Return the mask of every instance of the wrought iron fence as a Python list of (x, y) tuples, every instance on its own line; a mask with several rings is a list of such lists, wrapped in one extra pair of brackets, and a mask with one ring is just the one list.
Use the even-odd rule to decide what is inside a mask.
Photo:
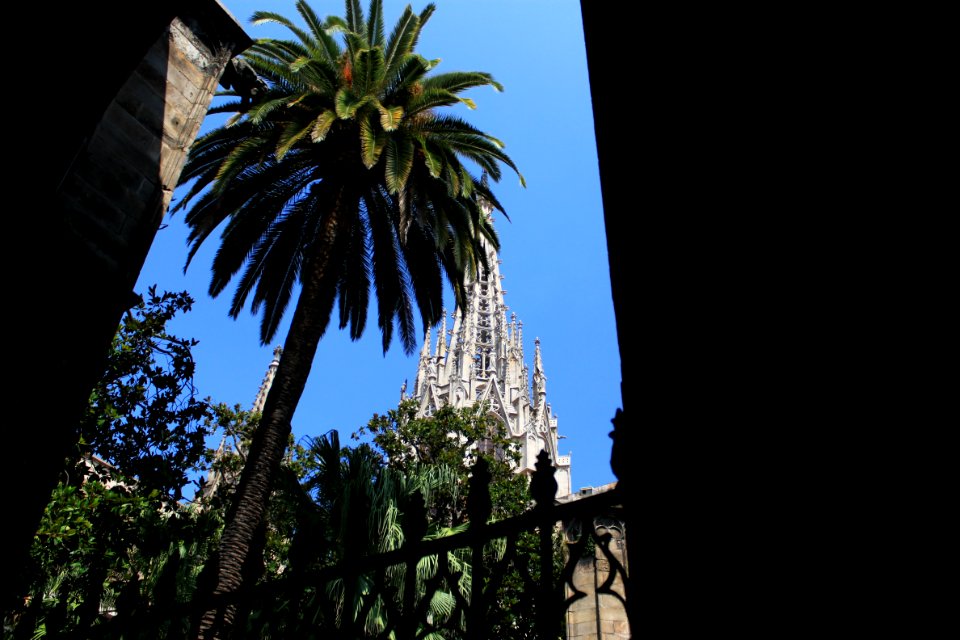
[[(536, 505), (522, 515), (491, 523), (490, 475), (482, 458), (474, 468), (468, 501), (471, 526), (460, 534), (422, 541), (427, 525), (425, 510), (405, 520), (405, 539), (415, 541), (387, 553), (361, 557), (297, 578), (298, 582), (256, 590), (242, 600), (235, 630), (248, 637), (446, 639), (531, 638), (629, 638), (626, 616), (630, 577), (625, 553), (626, 533), (623, 497), (617, 489), (561, 503), (554, 500), (557, 487), (551, 460), (542, 452), (530, 485)], [(607, 609), (613, 620), (602, 620), (600, 597), (621, 605), (618, 614)], [(588, 581), (574, 579), (579, 567), (589, 565), (593, 570)], [(573, 616), (571, 604), (590, 601)]]

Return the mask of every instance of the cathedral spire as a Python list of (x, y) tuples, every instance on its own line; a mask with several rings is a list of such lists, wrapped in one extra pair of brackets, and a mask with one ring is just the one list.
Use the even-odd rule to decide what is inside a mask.
[(538, 336), (535, 340), (534, 371), (534, 375), (535, 393), (539, 396), (545, 395), (546, 391), (545, 386), (546, 376), (544, 375), (541, 350), (541, 344)]
[[(557, 455), (557, 420), (546, 403), (546, 384), (539, 339), (536, 343), (532, 368), (527, 366), (523, 349), (523, 324), (512, 312), (508, 323), (499, 258), (491, 244), (482, 239), (486, 267), (465, 278), (463, 307), (458, 306), (452, 314), (454, 328), (448, 334), (445, 312), (440, 324), (435, 352), (432, 348), (430, 331), (425, 336), (412, 397), (419, 402), (419, 416), (428, 415), (445, 404), (463, 408), (483, 401), (504, 425), (506, 434), (520, 446), (521, 457), (516, 467), (517, 473), (532, 473), (539, 452), (546, 450), (556, 465), (561, 483), (560, 497), (570, 493), (570, 457)], [(492, 208), (483, 202), (483, 211), (489, 215)], [(531, 370), (534, 377), (534, 389), (530, 384)]]
[(446, 357), (447, 347), (446, 339), (447, 329), (447, 312), (444, 307), (442, 310), (442, 320), (438, 335), (438, 339), (437, 356), (442, 360)]
[(427, 381), (427, 367), (428, 363), (431, 359), (431, 330), (428, 328), (425, 332), (424, 343), (420, 355), (418, 369), (413, 392), (414, 397), (419, 397), (425, 392)]
[(252, 407), (252, 412), (262, 412), (264, 407), (267, 396), (272, 386), (283, 350), (281, 346), (276, 346), (273, 352), (273, 359), (269, 364), (265, 375)]
[(428, 328), (425, 334), (424, 343), (421, 352), (421, 360), (429, 359), (431, 355), (431, 335), (432, 331)]

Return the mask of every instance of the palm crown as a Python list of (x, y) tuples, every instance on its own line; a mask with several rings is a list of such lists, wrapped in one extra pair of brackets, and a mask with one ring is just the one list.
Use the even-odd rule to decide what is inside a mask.
[(256, 12), (255, 23), (275, 23), (287, 28), (295, 38), (259, 40), (243, 57), (267, 86), (252, 100), (236, 99), (211, 110), (235, 114), (225, 124), (196, 141), (180, 181), (195, 181), (178, 209), (202, 193), (187, 213), (190, 248), (188, 264), (206, 238), (226, 220), (220, 246), (212, 265), (211, 295), (219, 295), (242, 268), (229, 313), (235, 318), (248, 303), (254, 313), (263, 308), (260, 339), (266, 344), (274, 337), (295, 283), (311, 272), (320, 289), (314, 310), (328, 321), (335, 301), (339, 301), (339, 325), (357, 339), (364, 331), (371, 283), (375, 286), (384, 351), (389, 347), (395, 318), (404, 349), (411, 353), (417, 340), (412, 308), (418, 307), (424, 327), (435, 324), (441, 312), (443, 275), (451, 282), (458, 306), (464, 308), (463, 278), (485, 261), (482, 240), (498, 245), (487, 211), (503, 209), (485, 181), (470, 172), (465, 160), (494, 181), (501, 179), (501, 162), (520, 174), (498, 140), (459, 118), (439, 113), (440, 108), (473, 101), (459, 95), (468, 89), (487, 85), (503, 89), (487, 72), (430, 73), (438, 63), (414, 52), (419, 35), (435, 8), (431, 3), (417, 15), (408, 5), (389, 36), (385, 37), (381, 0), (372, 0), (366, 17), (358, 0), (346, 0), (346, 18), (329, 17), (321, 21), (303, 0), (295, 4), (305, 28), (274, 12)]

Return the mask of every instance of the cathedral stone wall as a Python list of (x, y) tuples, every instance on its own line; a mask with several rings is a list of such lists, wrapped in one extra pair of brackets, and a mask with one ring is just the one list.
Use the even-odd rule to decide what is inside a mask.
[[(626, 609), (621, 598), (626, 598), (622, 576), (601, 548), (597, 545), (591, 557), (581, 558), (574, 570), (572, 581), (576, 590), (587, 595), (572, 603), (566, 611), (566, 640), (626, 640), (631, 637)], [(596, 518), (593, 523), (598, 535), (610, 534), (608, 551), (628, 571), (625, 524), (621, 521), (608, 518)], [(613, 484), (598, 488), (581, 490), (580, 494), (570, 496), (568, 500), (573, 500), (610, 489)], [(618, 595), (607, 593), (603, 586), (613, 574), (613, 580), (608, 589)], [(567, 584), (564, 592), (568, 598), (575, 593)]]

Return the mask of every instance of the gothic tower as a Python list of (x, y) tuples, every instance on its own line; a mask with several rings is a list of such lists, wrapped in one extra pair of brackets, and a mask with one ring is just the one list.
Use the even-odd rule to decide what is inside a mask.
[(275, 346), (273, 353), (273, 359), (269, 365), (266, 373), (252, 407), (253, 412), (261, 413), (265, 404), (266, 398), (274, 379), (279, 366), (279, 362), (283, 349), (281, 346)]
[(450, 315), (453, 327), (448, 333), (446, 309), (433, 345), (432, 330), (427, 330), (421, 352), (412, 397), (419, 401), (419, 413), (426, 416), (445, 404), (461, 407), (487, 402), (491, 412), (506, 426), (509, 436), (520, 443), (522, 456), (517, 472), (529, 475), (534, 471), (537, 455), (545, 449), (557, 469), (558, 499), (571, 493), (570, 456), (559, 454), (557, 420), (546, 398), (546, 382), (539, 338), (535, 339), (532, 378), (524, 356), (523, 324), (513, 312), (508, 323), (499, 259), (494, 248), (484, 241), (489, 269), (480, 273), (478, 279), (468, 278), (465, 284), (467, 307), (463, 315), (458, 308)]

